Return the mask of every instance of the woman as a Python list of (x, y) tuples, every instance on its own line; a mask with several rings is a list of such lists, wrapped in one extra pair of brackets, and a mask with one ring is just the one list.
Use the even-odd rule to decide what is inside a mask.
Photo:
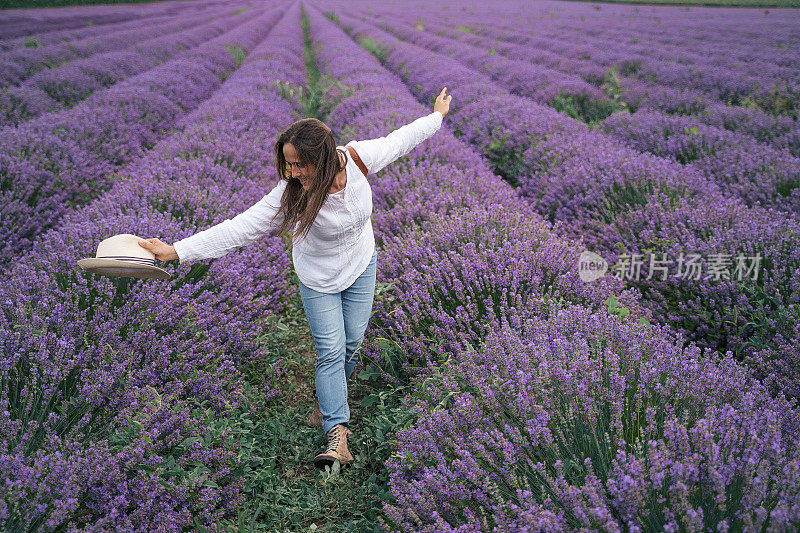
[(435, 133), (449, 110), (451, 96), (446, 96), (446, 86), (436, 98), (433, 112), (378, 139), (350, 142), (344, 147), (337, 147), (330, 129), (318, 119), (308, 118), (294, 123), (279, 136), (275, 146), (279, 184), (257, 203), (239, 215), (171, 245), (152, 237), (138, 243), (155, 254), (156, 259), (163, 261), (178, 259), (180, 263), (219, 257), (276, 230), (282, 232), (293, 226), (293, 259), (303, 306), (316, 348), (315, 384), (316, 388), (314, 408), (308, 424), (321, 427), (328, 440), (327, 449), (314, 458), (315, 465), (321, 468), (338, 460), (344, 465), (354, 460), (346, 445), (350, 415), (347, 399), (347, 381), (355, 368), (354, 354), (362, 341), (372, 309), (375, 284), (377, 255), (371, 222), (372, 194), (366, 175), (380, 170)]

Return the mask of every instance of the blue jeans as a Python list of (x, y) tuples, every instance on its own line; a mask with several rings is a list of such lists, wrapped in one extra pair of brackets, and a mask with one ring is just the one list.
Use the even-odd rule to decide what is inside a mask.
[(354, 370), (357, 360), (354, 356), (362, 341), (372, 310), (376, 279), (377, 249), (367, 268), (348, 288), (334, 294), (322, 293), (309, 288), (300, 282), (299, 287), (305, 313), (316, 348), (315, 382), (320, 409), (323, 420), (323, 432), (326, 433), (337, 424), (349, 425), (350, 413), (347, 401), (347, 382)]

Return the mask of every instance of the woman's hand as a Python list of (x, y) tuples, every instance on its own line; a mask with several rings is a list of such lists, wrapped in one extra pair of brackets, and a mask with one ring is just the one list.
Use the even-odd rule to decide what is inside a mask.
[(152, 252), (159, 261), (166, 261), (180, 259), (176, 252), (174, 246), (165, 243), (156, 238), (149, 238), (151, 239), (139, 240), (138, 244), (144, 248)]
[(437, 97), (434, 104), (434, 111), (439, 111), (444, 117), (449, 111), (449, 107), (452, 96), (450, 95), (446, 95), (446, 87), (444, 87), (440, 94)]

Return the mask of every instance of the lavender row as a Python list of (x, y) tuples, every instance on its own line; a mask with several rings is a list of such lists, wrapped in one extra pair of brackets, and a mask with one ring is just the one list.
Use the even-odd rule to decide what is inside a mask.
[(275, 16), (268, 12), (216, 38), (196, 49), (183, 52), (170, 61), (94, 95), (79, 106), (57, 113), (46, 114), (19, 127), (0, 130), (0, 159), (3, 163), (3, 206), (0, 212), (1, 257), (3, 262), (10, 261), (14, 253), (28, 248), (36, 237), (57, 223), (61, 216), (76, 206), (87, 203), (113, 183), (115, 168), (139, 157), (171, 129), (176, 127), (180, 118), (213, 93), (225, 77), (235, 70), (248, 51), (263, 37), (274, 22)]
[[(96, 13), (81, 12), (74, 8), (65, 12), (59, 13), (55, 10), (29, 10), (7, 11), (0, 25), (0, 39), (9, 39), (33, 34), (44, 31), (55, 31), (82, 27), (88, 25), (103, 25), (127, 21), (132, 19), (138, 15), (130, 10), (119, 9), (115, 10), (104, 9)], [(57, 13), (61, 16), (51, 16), (50, 13)]]
[[(425, 531), (557, 530), (689, 527), (736, 527), (769, 522), (779, 528), (798, 524), (796, 416), (785, 401), (771, 399), (745, 368), (729, 359), (718, 361), (683, 343), (668, 329), (643, 325), (633, 299), (629, 317), (614, 316), (595, 305), (597, 296), (619, 293), (619, 286), (582, 286), (560, 257), (573, 255), (580, 247), (554, 237), (545, 224), (499, 186), (499, 179), (442, 129), (434, 142), (424, 144), (372, 180), (375, 197), (392, 200), (376, 202), (376, 222), (384, 218), (384, 209), (423, 213), (421, 223), (408, 216), (402, 234), (383, 234), (379, 278), (395, 285), (395, 305), (379, 304), (377, 326), (368, 333), (397, 343), (412, 360), (402, 364), (422, 367), (412, 380), (418, 421), (397, 435), (398, 443), (389, 463), (391, 500), (384, 506), (383, 529)], [(394, 125), (407, 112), (421, 109), (393, 77), (316, 12), (311, 26), (326, 72), (356, 89), (332, 111), (331, 126), (365, 138)], [(377, 361), (382, 357), (374, 343), (369, 349)], [(730, 488), (743, 484), (749, 488), (740, 493)], [(757, 486), (747, 481), (771, 480)], [(731, 505), (719, 507), (720, 497)]]
[[(263, 196), (274, 183), (275, 163), (271, 149), (276, 132), (293, 120), (294, 111), (273, 84), (276, 79), (303, 80), (304, 70), (298, 8), (294, 6), (274, 27), (267, 40), (255, 48), (240, 69), (187, 120), (186, 130), (162, 141), (148, 156), (127, 168), (125, 179), (86, 207), (65, 216), (62, 226), (47, 233), (12, 269), (9, 283), (0, 290), (4, 313), (0, 317), (4, 346), (3, 371), (26, 367), (23, 395), (37, 400), (18, 407), (13, 398), (2, 397), (13, 409), (0, 416), (4, 448), (10, 451), (0, 467), (3, 477), (15, 485), (0, 523), (30, 527), (40, 524), (47, 530), (181, 531), (210, 526), (234, 515), (244, 495), (240, 467), (247, 454), (230, 435), (224, 416), (231, 409), (256, 409), (243, 400), (245, 395), (265, 401), (278, 396), (277, 382), (283, 371), (279, 361), (268, 369), (258, 390), (244, 390), (243, 369), (268, 357), (259, 339), (269, 329), (263, 319), (284, 309), (289, 295), (289, 260), (280, 236), (267, 237), (241, 251), (205, 264), (166, 266), (173, 278), (165, 282), (113, 279), (80, 272), (74, 261), (93, 254), (97, 241), (119, 232), (177, 240), (240, 212)], [(67, 401), (64, 412), (51, 412), (38, 440), (35, 425), (21, 423), (52, 399)], [(71, 374), (79, 376), (72, 389), (59, 387)], [(277, 18), (283, 15), (278, 7), (270, 12)], [(93, 414), (80, 419), (81, 411)]]
[(188, 4), (185, 9), (170, 13), (158, 11), (146, 11), (141, 12), (131, 19), (113, 23), (97, 25), (93, 23), (88, 23), (84, 27), (73, 29), (66, 29), (47, 31), (23, 37), (0, 40), (0, 51), (6, 51), (24, 47), (36, 49), (41, 47), (60, 46), (64, 43), (75, 43), (85, 39), (97, 37), (115, 31), (125, 31), (133, 27), (140, 27), (144, 21), (154, 21), (165, 20), (179, 16), (186, 17), (218, 7), (220, 2), (210, 2), (202, 6)]
[(525, 61), (508, 59), (497, 55), (487, 55), (485, 50), (435, 35), (419, 32), (411, 24), (392, 18), (390, 23), (382, 19), (379, 24), (383, 30), (390, 32), (400, 40), (413, 43), (425, 49), (457, 59), (460, 63), (486, 75), (513, 94), (530, 98), (536, 102), (566, 111), (576, 118), (592, 123), (603, 119), (617, 109), (615, 103), (600, 89), (583, 80), (579, 76), (565, 73)]
[[(712, 55), (715, 64), (741, 71), (744, 63), (754, 62), (761, 68), (753, 74), (774, 76), (779, 71), (786, 82), (796, 81), (796, 55), (792, 54), (793, 11), (765, 18), (755, 27), (752, 17), (737, 21), (729, 9), (721, 22), (724, 27), (710, 35), (688, 24), (689, 20), (676, 8), (660, 9), (660, 15), (674, 16), (666, 33), (660, 32), (659, 15), (642, 15), (631, 7), (611, 8), (605, 15), (585, 6), (560, 4), (555, 2), (541, 3), (533, 10), (524, 8), (513, 2), (505, 2), (502, 9), (481, 10), (481, 6), (473, 6), (471, 11), (460, 15), (458, 28), (466, 37), (473, 32), (527, 45), (535, 50), (551, 50), (570, 59), (591, 58), (594, 64), (612, 65), (620, 58), (629, 59), (652, 58), (678, 65), (705, 64)], [(447, 22), (446, 10), (438, 13), (427, 11), (420, 6), (419, 29), (426, 29), (431, 22)], [(404, 13), (385, 5), (377, 15), (387, 18), (399, 16)], [(703, 18), (701, 24), (707, 27), (718, 15), (712, 10), (700, 10)], [(775, 49), (775, 40), (784, 41), (784, 49)], [(736, 31), (748, 30), (746, 42)], [(511, 25), (507, 22), (517, 14), (517, 22)], [(610, 49), (606, 46), (612, 40), (616, 46)], [(627, 19), (621, 25), (618, 19)]]
[[(706, 48), (709, 54), (719, 54), (721, 62), (749, 61), (768, 62), (771, 57), (775, 64), (786, 67), (797, 65), (798, 58), (793, 55), (792, 35), (799, 17), (794, 9), (782, 9), (759, 11), (747, 9), (683, 8), (672, 6), (610, 6), (572, 5), (559, 2), (542, 2), (533, 9), (507, 0), (499, 4), (506, 10), (503, 17), (491, 5), (471, 5), (462, 18), (470, 17), (477, 23), (476, 30), (485, 27), (503, 30), (511, 35), (545, 33), (548, 37), (564, 31), (585, 32), (587, 50), (596, 45), (598, 39), (607, 39), (627, 30), (628, 39), (620, 42), (621, 46), (637, 45), (640, 51), (658, 54), (680, 44), (686, 45), (684, 51), (699, 57)], [(750, 47), (742, 40), (745, 36), (755, 45)], [(645, 34), (651, 41), (636, 38)]]
[(772, 116), (758, 109), (717, 105), (709, 105), (696, 115), (697, 119), (709, 125), (750, 136), (760, 142), (771, 145), (779, 149), (786, 150), (794, 156), (800, 157), (800, 122), (784, 116)]
[(63, 64), (76, 59), (84, 59), (94, 55), (132, 48), (136, 51), (135, 45), (157, 37), (171, 34), (212, 21), (218, 15), (234, 13), (230, 10), (218, 8), (210, 12), (180, 17), (167, 17), (137, 21), (126, 29), (112, 28), (105, 33), (77, 41), (63, 41), (56, 46), (24, 48), (3, 53), (0, 59), (0, 87), (5, 87), (18, 85), (40, 71), (55, 70)]
[(397, 433), (396, 451), (387, 462), (393, 501), (384, 505), (385, 530), (444, 531), (574, 531), (578, 530), (647, 531), (759, 530), (768, 525), (777, 530), (794, 530), (800, 525), (796, 422), (786, 401), (770, 399), (768, 391), (733, 360), (710, 358), (693, 345), (683, 347), (657, 328), (646, 328), (575, 305), (547, 319), (535, 317), (519, 329), (505, 328), (491, 335), (478, 349), (461, 351), (422, 384), (415, 410), (421, 415), (414, 425)]
[[(430, 41), (430, 34), (459, 42), (483, 51), (485, 56), (499, 55), (514, 61), (530, 62), (541, 67), (573, 76), (578, 75), (590, 84), (598, 86), (602, 84), (605, 72), (603, 67), (587, 59), (574, 58), (551, 51), (543, 47), (526, 45), (524, 41), (535, 38), (526, 33), (506, 37), (504, 33), (497, 34), (494, 30), (482, 24), (468, 25), (471, 17), (461, 21), (468, 24), (459, 24), (453, 27), (453, 21), (443, 17), (441, 19), (428, 16), (424, 20), (424, 24), (418, 23), (411, 26), (416, 32), (424, 32), (426, 36), (426, 43), (436, 44), (436, 51), (445, 41), (438, 40)], [(386, 28), (382, 23), (387, 16), (384, 12), (372, 14), (371, 22)], [(406, 22), (403, 31), (408, 32), (410, 28)], [(389, 18), (395, 22), (400, 22), (394, 18)], [(579, 42), (574, 46), (582, 46)]]
[[(792, 130), (797, 131), (796, 121), (779, 113), (793, 113), (797, 79), (770, 82), (760, 77), (743, 79), (738, 69), (720, 69), (717, 63), (710, 67), (701, 62), (695, 66), (685, 66), (686, 59), (682, 57), (679, 63), (672, 63), (675, 53), (659, 58), (643, 57), (639, 50), (619, 51), (618, 38), (611, 37), (616, 46), (610, 48), (607, 41), (599, 41), (590, 53), (576, 36), (563, 31), (550, 37), (521, 37), (509, 43), (498, 41), (490, 44), (474, 35), (460, 38), (474, 45), (482, 44), (492, 51), (513, 59), (525, 59), (567, 72), (576, 72), (589, 82), (613, 92), (632, 110), (649, 107), (671, 113), (692, 114), (722, 107), (728, 114), (735, 113), (751, 120), (757, 119), (756, 127), (767, 122), (776, 125), (791, 125)], [(757, 62), (762, 75), (769, 62)], [(553, 46), (553, 39), (563, 39), (563, 46)], [(697, 87), (696, 79), (702, 79), (705, 87)], [(485, 29), (482, 33), (500, 37)], [(609, 77), (613, 69), (619, 78)], [(763, 109), (754, 109), (753, 104), (760, 105)], [(680, 72), (681, 79), (676, 78)]]
[[(761, 377), (774, 379), (775, 387), (793, 396), (800, 396), (795, 378), (800, 359), (781, 349), (797, 338), (797, 317), (792, 310), (800, 298), (796, 285), (798, 221), (765, 208), (747, 208), (738, 198), (727, 196), (695, 168), (632, 150), (545, 107), (538, 107), (526, 99), (512, 96), (480, 74), (463, 67), (460, 62), (402, 42), (376, 28), (342, 15), (338, 18), (354, 38), (371, 48), (382, 47), (378, 53), (386, 66), (398, 73), (421, 101), (432, 101), (442, 86), (450, 86), (460, 100), (451, 120), (462, 139), (476, 146), (530, 203), (532, 209), (560, 224), (561, 231), (584, 243), (614, 265), (638, 253), (640, 257), (650, 252), (676, 260), (683, 254), (704, 254), (703, 272), (707, 272), (713, 254), (769, 257), (756, 283), (746, 280), (689, 279), (637, 280), (635, 286), (647, 296), (642, 303), (653, 311), (658, 321), (675, 326), (700, 346), (747, 359), (766, 350), (770, 353), (754, 361)], [(639, 225), (666, 220), (655, 232)], [(692, 221), (691, 226), (676, 216), (676, 212)]]
[[(695, 162), (702, 174), (716, 183), (728, 193), (742, 198), (750, 205), (762, 205), (796, 213), (800, 212), (800, 182), (797, 175), (800, 168), (800, 160), (782, 151), (762, 145), (746, 136), (725, 131), (683, 117), (667, 118), (658, 113), (641, 111), (633, 115), (618, 112), (603, 123), (605, 133), (613, 133), (625, 143), (641, 151), (648, 151), (660, 156), (674, 157), (681, 163)], [(401, 21), (380, 24), (401, 37), (410, 37), (411, 41), (425, 48), (454, 57), (464, 64), (487, 72), (494, 80), (512, 93), (530, 97), (539, 102), (558, 107), (559, 101), (554, 93), (556, 87), (562, 95), (569, 95), (581, 109), (571, 109), (586, 121), (596, 121), (607, 117), (614, 109), (614, 105), (601, 96), (590, 96), (587, 91), (550, 78), (543, 72), (525, 68), (525, 62), (485, 59), (473, 47), (436, 36), (421, 33)], [(542, 98), (543, 89), (550, 96)]]
[[(786, 111), (784, 104), (790, 102), (780, 100), (781, 93), (769, 92), (761, 95), (761, 102), (768, 111), (752, 107), (755, 101), (748, 97), (749, 89), (745, 88), (729, 95), (738, 95), (733, 100), (748, 107), (724, 105), (719, 102), (720, 96), (701, 91), (690, 84), (677, 83), (665, 84), (655, 82), (656, 75), (642, 70), (642, 60), (636, 51), (627, 55), (619, 54), (609, 58), (601, 57), (602, 52), (585, 50), (583, 44), (572, 44), (571, 48), (566, 45), (578, 41), (575, 37), (564, 42), (566, 46), (556, 47), (557, 53), (545, 49), (560, 36), (513, 39), (513, 43), (496, 42), (488, 46), (491, 53), (498, 53), (512, 59), (523, 59), (563, 71), (579, 73), (585, 80), (604, 89), (633, 111), (642, 108), (654, 108), (668, 113), (687, 114), (697, 114), (706, 119), (708, 124), (717, 125), (724, 119), (726, 127), (761, 139), (766, 136), (770, 141), (774, 136), (776, 147), (792, 146), (800, 128), (792, 117), (772, 114), (776, 112)], [(741, 78), (737, 71), (718, 72), (718, 84), (727, 84), (726, 76), (730, 79)], [(473, 35), (467, 35), (463, 40), (475, 45), (486, 42)], [(608, 49), (607, 43), (600, 42), (598, 48)], [(708, 78), (705, 74), (697, 77)]]
[[(478, 12), (460, 16), (457, 33), (462, 41), (476, 45), (477, 33), (501, 40), (497, 45), (482, 47), (490, 55), (500, 52), (512, 59), (526, 60), (571, 74), (578, 73), (588, 82), (601, 87), (610, 68), (618, 67), (623, 75), (621, 82), (621, 99), (634, 109), (641, 106), (657, 106), (671, 112), (695, 112), (719, 99), (743, 103), (756, 102), (769, 111), (793, 113), (797, 84), (796, 67), (785, 65), (769, 70), (773, 56), (743, 58), (723, 69), (719, 65), (731, 52), (731, 45), (722, 45), (726, 56), (709, 62), (709, 47), (719, 40), (717, 35), (711, 44), (706, 40), (695, 44), (686, 42), (686, 31), (681, 31), (681, 38), (659, 57), (649, 57), (654, 49), (661, 51), (664, 46), (627, 44), (631, 28), (626, 26), (624, 35), (613, 34), (604, 38), (594, 37), (604, 25), (596, 24), (596, 16), (592, 16), (592, 28), (583, 27), (584, 16), (576, 23), (578, 7), (567, 11), (569, 23), (554, 27), (556, 19), (544, 16), (553, 5), (544, 8), (544, 13), (533, 17), (529, 24), (537, 31), (520, 31), (523, 25), (518, 23), (513, 29), (506, 32), (495, 28), (510, 19), (516, 5), (509, 3), (508, 8), (490, 13)], [(452, 20), (438, 13), (425, 13), (425, 17), (418, 17), (414, 33), (452, 25)], [(769, 48), (773, 46), (776, 29), (773, 23), (748, 36), (746, 49), (739, 42), (733, 45), (735, 50), (752, 51), (752, 35), (769, 36)], [(395, 21), (403, 19), (402, 13), (383, 7), (373, 17)], [(741, 70), (745, 64), (757, 64), (760, 70), (743, 77)], [(702, 53), (687, 57), (686, 51), (694, 45), (703, 49)], [(636, 30), (649, 38), (655, 30), (652, 26)], [(695, 86), (697, 80), (707, 85), (705, 93)], [(448, 34), (446, 29), (438, 29), (437, 35)], [(796, 60), (797, 53), (784, 56)], [(661, 84), (654, 84), (652, 79), (661, 79)], [(630, 40), (638, 43), (638, 36)], [(675, 64), (674, 56), (680, 56)]]
[(607, 118), (602, 125), (603, 131), (614, 136), (635, 149), (674, 159), (683, 164), (691, 164), (716, 183), (729, 194), (742, 198), (748, 205), (758, 205), (774, 207), (800, 216), (800, 159), (784, 151), (760, 144), (751, 137), (708, 125), (692, 117), (670, 117), (655, 111), (640, 110), (633, 114), (619, 113)]
[(182, 51), (193, 48), (241, 24), (252, 17), (243, 15), (226, 17), (214, 22), (206, 23), (206, 15), (194, 19), (155, 27), (146, 31), (137, 30), (121, 38), (127, 41), (127, 50), (102, 52), (82, 60), (73, 61), (59, 67), (45, 70), (36, 74), (23, 85), (6, 89), (0, 97), (0, 126), (15, 126), (37, 116), (73, 106), (95, 92), (161, 64)]
[(707, 125), (721, 128), (747, 136), (781, 150), (787, 150), (794, 156), (800, 155), (800, 122), (790, 116), (771, 113), (752, 105), (729, 105), (717, 102), (696, 90), (677, 87), (667, 87), (636, 79), (624, 78), (621, 84), (622, 93), (620, 97), (631, 111), (642, 110), (657, 110), (664, 113), (692, 117)]
[[(771, 144), (777, 148), (788, 149), (795, 155), (799, 153), (800, 126), (790, 117), (772, 115), (756, 108), (721, 105), (705, 94), (680, 83), (661, 85), (654, 82), (652, 73), (642, 72), (640, 79), (622, 76), (621, 85), (622, 92), (619, 97), (633, 110), (644, 107), (651, 107), (666, 112), (684, 114), (696, 114), (703, 123), (752, 136), (758, 141)], [(623, 74), (633, 75), (640, 69), (640, 54), (651, 49), (633, 50), (627, 55), (621, 53), (617, 44), (613, 48), (614, 58), (604, 58), (601, 50), (609, 50), (603, 41), (596, 41), (597, 48), (591, 52), (591, 59), (583, 59), (582, 54), (590, 53), (585, 49), (585, 41), (575, 39), (568, 33), (560, 35), (562, 45), (557, 54), (545, 50), (544, 46), (552, 46), (553, 38), (560, 38), (556, 34), (535, 37), (521, 33), (507, 35), (511, 43), (497, 42), (491, 45), (496, 52), (515, 59), (525, 59), (570, 72), (580, 72), (582, 76), (593, 84), (600, 85), (606, 80), (607, 68), (618, 66)], [(758, 66), (761, 73), (770, 66), (770, 57), (748, 57), (739, 59)], [(473, 34), (455, 31), (465, 42), (487, 45), (486, 41)], [(716, 35), (714, 41), (702, 40), (704, 62), (708, 60), (709, 46), (718, 43), (720, 36)], [(773, 25), (758, 31), (755, 35), (770, 35), (770, 40), (775, 39), (775, 29)], [(473, 28), (482, 34), (497, 35), (490, 29), (479, 24)], [(754, 44), (751, 37), (747, 42), (746, 51), (759, 50), (758, 43)], [(683, 51), (694, 46), (682, 38), (679, 47)], [(722, 45), (727, 58), (731, 53), (730, 42)], [(741, 78), (740, 72), (729, 72), (728, 76), (733, 79)], [(674, 54), (663, 53), (666, 59), (674, 61)], [(796, 69), (787, 64), (790, 71), (796, 75)], [(707, 79), (707, 72), (704, 68), (702, 78)], [(787, 57), (797, 59), (797, 53)], [(685, 65), (685, 59), (681, 58), (679, 62)], [(568, 28), (561, 27), (562, 32)]]
[[(66, 62), (76, 59), (84, 58), (96, 53), (107, 52), (131, 46), (132, 32), (141, 31), (156, 25), (180, 22), (173, 16), (139, 19), (100, 28), (87, 28), (93, 33), (76, 41), (65, 38), (57, 40), (46, 46), (36, 38), (29, 38), (14, 49), (4, 51), (0, 57), (2, 64), (2, 71), (0, 79), (0, 87), (16, 86), (37, 72), (44, 69), (53, 69)], [(146, 36), (139, 40), (144, 40), (151, 37)], [(8, 47), (12, 49), (12, 44), (6, 43)]]
[[(679, 86), (667, 86), (624, 76), (618, 80), (609, 75), (609, 69), (621, 65), (623, 74), (634, 68), (637, 60), (629, 58), (603, 64), (579, 57), (571, 57), (568, 50), (555, 53), (541, 47), (538, 40), (530, 44), (522, 44), (531, 39), (523, 34), (513, 37), (507, 37), (511, 43), (482, 35), (497, 35), (481, 25), (467, 29), (462, 23), (454, 30), (451, 22), (432, 22), (427, 16), (424, 24), (418, 24), (413, 27), (487, 50), (488, 55), (498, 54), (513, 60), (526, 61), (565, 73), (578, 73), (584, 80), (604, 90), (607, 95), (623, 103), (632, 111), (645, 107), (658, 109), (668, 113), (695, 114), (704, 123), (751, 136), (760, 142), (771, 144), (777, 148), (788, 149), (794, 155), (800, 154), (800, 126), (795, 119), (785, 116), (775, 116), (755, 108), (722, 105), (698, 91)], [(584, 121), (591, 111), (597, 119), (597, 113), (609, 113), (622, 106), (607, 105), (603, 108), (573, 110), (582, 113)], [(521, 83), (511, 84), (512, 89)], [(583, 47), (579, 42), (574, 47)]]
[(184, 12), (187, 7), (186, 3), (182, 1), (174, 1), (149, 4), (126, 5), (88, 6), (4, 10), (3, 19), (0, 23), (0, 39), (6, 40), (21, 36), (41, 34), (41, 32), (58, 31), (81, 28), (87, 26), (104, 25), (127, 21), (146, 16), (153, 16), (177, 14)]
[[(522, 23), (510, 28), (507, 22), (516, 5), (507, 1), (505, 9), (489, 13), (481, 12), (475, 15), (478, 31), (485, 27), (506, 26), (505, 38), (518, 40), (532, 47), (562, 52), (573, 58), (590, 57), (593, 63), (608, 67), (621, 63), (628, 65), (630, 72), (644, 79), (651, 76), (664, 85), (692, 86), (709, 91), (720, 98), (754, 96), (770, 100), (769, 89), (776, 86), (791, 97), (797, 87), (797, 57), (792, 38), (794, 12), (786, 11), (754, 21), (751, 16), (731, 17), (732, 10), (720, 18), (714, 11), (700, 10), (701, 18), (688, 18), (675, 8), (658, 9), (653, 16), (642, 16), (634, 9), (626, 7), (608, 10), (600, 18), (585, 7), (543, 6), (543, 11), (559, 11), (550, 17), (544, 18), (517, 11), (536, 29), (534, 38), (529, 31), (521, 32)], [(710, 35), (703, 31), (715, 26), (717, 31)], [(662, 18), (669, 18), (669, 25), (662, 24)], [(624, 25), (614, 19), (628, 19)], [(695, 75), (702, 70), (703, 76)]]
[[(581, 40), (579, 45), (574, 44), (579, 36), (586, 35), (575, 28), (561, 27), (524, 42), (527, 47), (537, 47), (546, 40), (560, 39), (561, 43), (545, 45), (547, 50), (557, 51), (573, 61), (584, 59), (582, 71), (597, 80), (597, 75), (615, 66), (628, 78), (644, 81), (646, 86), (674, 87), (679, 89), (675, 94), (688, 89), (688, 94), (714, 100), (741, 102), (748, 96), (770, 106), (771, 88), (777, 87), (783, 95), (791, 97), (796, 92), (798, 80), (793, 68), (770, 64), (774, 57), (750, 58), (746, 61), (759, 66), (758, 70), (742, 73), (742, 61), (732, 61), (726, 64), (726, 57), (710, 57), (709, 43), (697, 43), (698, 48), (702, 47), (702, 53), (691, 51), (692, 43), (680, 42), (663, 47), (653, 43), (631, 45), (626, 43), (625, 38), (628, 34), (614, 34)], [(749, 38), (747, 44), (748, 50), (757, 45)], [(642, 28), (640, 35), (649, 36), (649, 29)], [(771, 28), (762, 32), (768, 36)], [(590, 47), (595, 48), (591, 53), (587, 53)], [(611, 42), (616, 43), (614, 47), (608, 46)]]
[[(647, 104), (662, 103), (672, 111), (702, 108), (707, 104), (707, 100), (701, 93), (644, 83), (635, 79), (614, 77), (609, 66), (603, 66), (589, 59), (589, 53), (581, 42), (575, 39), (563, 42), (582, 52), (578, 57), (573, 57), (571, 48), (554, 47), (555, 51), (549, 50), (554, 40), (561, 42), (561, 34), (547, 39), (547, 44), (540, 43), (541, 37), (532, 37), (526, 34), (513, 34), (509, 36), (502, 32), (497, 33), (479, 23), (474, 25), (459, 24), (455, 30), (451, 28), (452, 21), (426, 19), (424, 24), (405, 25), (401, 37), (417, 36), (411, 40), (436, 51), (445, 51), (450, 55), (458, 55), (451, 49), (459, 48), (456, 44), (444, 45), (441, 39), (426, 35), (423, 39), (418, 32), (422, 31), (432, 33), (439, 37), (445, 37), (475, 47), (471, 54), (477, 58), (499, 55), (515, 62), (529, 62), (537, 66), (533, 69), (524, 66), (530, 78), (537, 80), (533, 85), (543, 84), (539, 72), (553, 70), (567, 74), (573, 78), (577, 75), (596, 88), (593, 101), (586, 102), (580, 91), (574, 95), (569, 92), (569, 88), (566, 84), (558, 102), (549, 101), (559, 109), (587, 122), (596, 122), (624, 105), (633, 110)], [(527, 82), (505, 74), (512, 89), (528, 92)], [(387, 27), (383, 21), (385, 14), (373, 15), (372, 21), (383, 27)], [(395, 28), (398, 21), (396, 17), (390, 17)], [(534, 44), (526, 44), (535, 39)]]
[[(700, 175), (678, 164), (629, 150), (611, 138), (600, 134), (548, 107), (511, 94), (488, 77), (465, 66), (461, 62), (404, 42), (370, 25), (341, 15), (338, 19), (350, 36), (368, 48), (379, 47), (378, 55), (388, 69), (397, 73), (419, 100), (428, 101), (435, 87), (447, 83), (458, 97), (458, 104), (451, 112), (450, 120), (455, 126), (455, 134), (478, 148), (501, 174), (525, 196), (536, 198), (538, 210), (551, 218), (566, 221), (595, 217), (608, 220), (614, 218), (620, 210), (646, 203), (648, 195), (640, 198), (633, 197), (621, 204), (590, 202), (593, 196), (607, 196), (617, 187), (626, 188), (628, 179), (646, 188), (670, 190), (676, 197), (719, 194), (718, 188)], [(541, 177), (580, 153), (605, 154), (618, 160), (602, 165), (608, 169), (621, 169), (623, 173), (600, 180), (579, 179), (572, 186), (584, 186), (587, 191), (545, 191), (543, 187), (557, 187), (555, 183), (548, 182)], [(632, 166), (639, 160), (639, 168)]]
[[(391, 30), (393, 34), (428, 49), (458, 58), (465, 64), (490, 75), (492, 79), (515, 94), (530, 97), (540, 103), (545, 103), (580, 120), (592, 124), (599, 122), (618, 110), (642, 105), (641, 95), (632, 98), (627, 92), (620, 93), (619, 81), (596, 67), (583, 76), (599, 87), (590, 90), (568, 78), (564, 79), (551, 75), (553, 71), (548, 68), (527, 65), (523, 57), (529, 52), (521, 47), (508, 56), (516, 59), (505, 59), (501, 56), (491, 55), (488, 59), (482, 49), (465, 44), (469, 39), (450, 40), (439, 36), (440, 30), (434, 35), (419, 32), (420, 27), (392, 18), (392, 23), (380, 22), (382, 28)], [(779, 146), (792, 147), (800, 137), (800, 127), (789, 117), (773, 118), (760, 111), (756, 115), (762, 124), (781, 124), (785, 126), (783, 133), (779, 133), (780, 129), (774, 129), (775, 137), (773, 143)], [(733, 117), (744, 116), (753, 121), (752, 109), (737, 113), (735, 108), (725, 108), (720, 112), (717, 105), (706, 116), (708, 121), (717, 121), (726, 116), (725, 124), (739, 124)], [(673, 90), (656, 91), (671, 106), (681, 106), (682, 99), (676, 98)], [(754, 145), (750, 152), (756, 152), (761, 158), (786, 159), (782, 154), (765, 156), (762, 152), (773, 154), (775, 150), (763, 149)], [(700, 109), (712, 105), (707, 101)], [(693, 105), (700, 101), (692, 98)], [(575, 70), (566, 68), (569, 73)]]
[[(750, 136), (760, 142), (770, 144), (779, 149), (785, 149), (795, 156), (800, 155), (800, 125), (790, 117), (770, 115), (759, 109), (721, 105), (700, 93), (680, 86), (663, 86), (628, 78), (621, 81), (622, 92), (618, 97), (632, 110), (646, 106), (669, 112), (685, 114), (695, 114), (701, 123)], [(512, 59), (526, 59), (537, 63), (544, 60), (546, 66), (569, 72), (580, 72), (583, 78), (596, 85), (608, 84), (607, 72), (608, 62), (603, 66), (592, 61), (565, 57), (545, 51), (510, 43), (489, 42), (477, 36), (459, 31), (451, 31), (450, 37), (475, 45), (491, 46), (491, 50)], [(754, 157), (763, 161), (766, 156), (762, 152), (773, 153), (768, 149), (761, 149), (745, 139), (741, 140), (751, 146), (750, 153), (755, 152)], [(632, 60), (622, 60), (617, 63), (631, 68)], [(769, 159), (787, 160), (785, 155), (776, 154)], [(430, 22), (426, 22), (425, 31), (434, 31)], [(776, 166), (786, 167), (779, 161)]]

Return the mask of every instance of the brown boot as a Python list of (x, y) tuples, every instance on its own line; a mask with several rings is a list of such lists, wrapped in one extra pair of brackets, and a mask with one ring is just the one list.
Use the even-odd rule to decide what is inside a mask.
[(313, 409), (311, 414), (307, 422), (309, 426), (322, 428), (323, 424), (323, 421), (320, 409), (319, 404), (318, 398), (314, 394), (313, 401)]
[(349, 429), (342, 424), (337, 424), (327, 432), (328, 443), (326, 451), (317, 455), (314, 459), (315, 466), (322, 469), (326, 466), (332, 466), (337, 459), (342, 466), (353, 461), (353, 457), (350, 453), (347, 446), (347, 435), (353, 433)]

